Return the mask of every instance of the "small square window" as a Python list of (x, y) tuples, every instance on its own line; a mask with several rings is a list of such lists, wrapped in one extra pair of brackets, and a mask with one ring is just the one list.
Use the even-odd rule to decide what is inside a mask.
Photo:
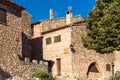
[(54, 42), (60, 42), (61, 40), (61, 36), (59, 34), (58, 36), (54, 36)]
[(51, 44), (51, 37), (47, 38), (46, 39), (46, 44)]
[(1, 8), (0, 9), (0, 22), (2, 23), (6, 23), (7, 22), (6, 19), (6, 10)]

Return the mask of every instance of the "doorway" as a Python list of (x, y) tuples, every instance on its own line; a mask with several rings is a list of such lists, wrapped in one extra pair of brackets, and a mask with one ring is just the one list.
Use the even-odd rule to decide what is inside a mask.
[(56, 58), (57, 68), (57, 75), (60, 76), (61, 74), (61, 59), (59, 57), (57, 60)]

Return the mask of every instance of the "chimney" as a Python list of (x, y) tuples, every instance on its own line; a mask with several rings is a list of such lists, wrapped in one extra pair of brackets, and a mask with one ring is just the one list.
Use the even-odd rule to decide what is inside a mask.
[(54, 13), (52, 9), (50, 9), (50, 20), (54, 19)]
[(68, 7), (68, 9), (66, 13), (66, 24), (68, 25), (72, 23), (72, 11), (71, 7)]

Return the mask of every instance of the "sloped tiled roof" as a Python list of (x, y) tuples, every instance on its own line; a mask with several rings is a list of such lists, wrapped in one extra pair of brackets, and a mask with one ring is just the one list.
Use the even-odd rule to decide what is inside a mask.
[(72, 24), (62, 26), (58, 27), (55, 28), (47, 31), (42, 31), (42, 33), (43, 35), (47, 33), (48, 33), (59, 30), (70, 27), (71, 26), (80, 26), (82, 24), (80, 23), (85, 23), (87, 21), (83, 20), (80, 20), (82, 21), (75, 22)]
[[(33, 28), (35, 26), (33, 25), (40, 24), (40, 27), (42, 27), (42, 32), (50, 31), (60, 27), (62, 26), (66, 26), (66, 18), (64, 17), (65, 18), (60, 18), (49, 20), (51, 19), (46, 20), (42, 20), (32, 23)], [(79, 15), (75, 16), (73, 16), (71, 20), (71, 24), (78, 22), (84, 21), (84, 19)]]
[[(40, 22), (42, 29), (42, 31), (45, 32), (46, 31), (55, 29), (60, 27), (63, 26), (67, 25), (66, 22), (66, 18), (62, 18), (58, 19), (55, 19), (51, 20), (41, 21), (41, 24)], [(71, 24), (76, 23), (74, 22), (79, 22), (85, 20), (80, 16), (73, 16), (71, 20)]]

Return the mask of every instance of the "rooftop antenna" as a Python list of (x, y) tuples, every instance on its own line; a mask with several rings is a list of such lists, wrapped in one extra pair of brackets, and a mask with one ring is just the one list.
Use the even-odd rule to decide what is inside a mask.
[(72, 13), (72, 8), (73, 7), (69, 6), (68, 5), (67, 14)]
[(68, 11), (72, 12), (72, 6), (68, 6)]

